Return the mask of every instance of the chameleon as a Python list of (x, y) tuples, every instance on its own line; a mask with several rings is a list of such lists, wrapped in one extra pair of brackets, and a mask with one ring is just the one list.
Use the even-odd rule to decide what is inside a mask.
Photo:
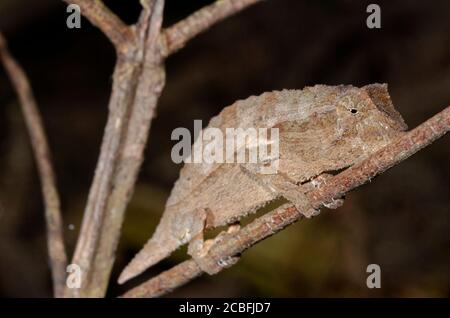
[[(212, 241), (203, 241), (203, 233), (208, 229), (227, 226), (229, 231), (236, 230), (236, 222), (279, 198), (289, 201), (308, 218), (317, 215), (319, 211), (309, 208), (305, 193), (325, 182), (331, 175), (360, 161), (389, 143), (402, 134), (407, 128), (403, 119), (393, 106), (386, 84), (371, 84), (360, 88), (349, 85), (330, 86), (317, 85), (299, 90), (287, 90), (268, 92), (239, 101), (223, 109), (218, 116), (212, 118), (207, 127), (220, 129), (256, 127), (263, 128), (279, 128), (279, 152), (277, 173), (261, 174), (261, 168), (268, 162), (259, 162), (255, 164), (235, 163), (185, 163), (167, 201), (163, 215), (153, 235), (122, 272), (118, 281), (124, 283), (170, 255), (174, 251), (189, 242), (188, 252), (203, 271), (212, 274), (216, 269), (203, 266), (201, 261)], [(336, 208), (342, 204), (342, 199), (326, 203), (325, 207)]]

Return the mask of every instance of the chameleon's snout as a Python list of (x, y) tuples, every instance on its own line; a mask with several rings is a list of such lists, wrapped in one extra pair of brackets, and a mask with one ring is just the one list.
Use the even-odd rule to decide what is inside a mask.
[(407, 130), (407, 125), (399, 112), (395, 109), (388, 91), (388, 84), (372, 84), (362, 87), (367, 93), (376, 107), (383, 113), (389, 117), (392, 121), (392, 125), (394, 129), (401, 131)]

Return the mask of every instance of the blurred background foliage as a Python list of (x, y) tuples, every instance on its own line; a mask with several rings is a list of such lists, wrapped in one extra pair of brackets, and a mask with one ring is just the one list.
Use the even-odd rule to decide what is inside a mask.
[[(185, 249), (179, 251), (138, 279), (122, 287), (114, 284), (119, 272), (150, 236), (155, 228), (180, 167), (170, 160), (171, 131), (178, 126), (193, 129), (193, 119), (202, 119), (205, 124), (225, 106), (237, 100), (266, 91), (288, 88), (297, 89), (316, 84), (345, 84), (362, 85), (374, 82), (388, 82), (393, 101), (411, 128), (447, 106), (450, 100), (450, 2), (445, 0), (427, 1), (375, 1), (382, 7), (382, 29), (370, 31), (365, 25), (367, 1), (329, 0), (277, 0), (267, 1), (223, 22), (199, 37), (167, 61), (167, 85), (159, 104), (139, 181), (127, 214), (109, 294), (114, 296), (186, 258)], [(240, 264), (214, 277), (205, 276), (174, 292), (169, 296), (306, 296), (380, 296), (384, 297), (450, 296), (450, 164), (450, 140), (448, 136), (369, 184), (348, 195), (345, 205), (337, 211), (327, 211), (311, 221), (302, 221), (256, 246), (244, 254)], [(62, 197), (67, 243), (70, 253), (74, 247), (105, 124), (114, 58), (113, 48), (101, 33), (84, 19), (80, 30), (70, 30), (65, 25), (67, 14), (63, 2), (56, 0), (0, 0), (0, 28), (9, 40), (12, 51), (28, 72), (46, 124)], [(43, 297), (52, 295), (47, 261), (41, 194), (28, 139), (14, 92), (3, 70), (0, 70), (0, 296)], [(169, 25), (211, 1), (183, 1), (167, 0), (165, 25)], [(134, 22), (139, 12), (138, 1), (111, 0), (105, 2), (128, 23)], [(382, 271), (382, 289), (370, 290), (366, 287), (366, 266), (372, 263), (380, 264)]]

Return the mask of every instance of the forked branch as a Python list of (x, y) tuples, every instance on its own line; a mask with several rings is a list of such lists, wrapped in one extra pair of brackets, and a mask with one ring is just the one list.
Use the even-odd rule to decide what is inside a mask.
[(79, 6), (83, 15), (94, 25), (100, 29), (110, 40), (118, 50), (127, 43), (132, 35), (131, 29), (100, 0), (62, 0), (69, 4), (74, 4)]
[[(66, 2), (80, 5), (81, 11), (93, 24), (97, 25), (114, 44), (119, 53), (113, 80), (113, 88), (109, 106), (108, 118), (96, 171), (87, 203), (80, 233), (72, 262), (80, 266), (84, 276), (82, 288), (77, 290), (66, 290), (66, 296), (100, 297), (105, 294), (119, 239), (125, 210), (133, 191), (139, 171), (143, 161), (143, 155), (158, 100), (165, 83), (164, 59), (165, 55), (165, 42), (161, 28), (163, 16), (164, 0), (141, 0), (142, 10), (138, 23), (131, 28), (125, 25), (99, 1), (83, 0), (65, 0)], [(189, 40), (215, 23), (259, 0), (221, 0), (175, 25), (168, 34), (178, 48)]]
[(6, 41), (0, 32), (0, 57), (9, 76), (19, 98), (22, 110), (28, 130), (42, 186), (42, 190), (44, 199), (47, 230), (47, 240), (51, 269), (52, 273), (54, 293), (57, 298), (62, 296), (65, 283), (66, 265), (67, 260), (64, 246), (63, 231), (63, 227), (60, 209), (60, 201), (56, 185), (54, 173), (50, 157), (50, 151), (39, 110), (31, 89), (29, 81), (24, 71), (11, 55), (7, 47)]
[[(325, 185), (307, 194), (311, 207), (318, 209), (324, 204), (341, 197), (350, 191), (368, 182), (373, 178), (406, 159), (450, 131), (450, 107), (447, 108), (416, 128), (404, 134), (385, 147), (361, 162), (352, 166), (329, 180)], [(302, 218), (303, 214), (294, 207), (289, 205), (285, 205), (257, 219), (237, 232), (225, 234), (223, 238), (212, 246), (207, 255), (208, 260), (226, 268), (234, 264), (234, 262), (230, 262), (233, 258), (260, 241), (282, 230), (287, 226)], [(193, 260), (188, 260), (138, 286), (124, 294), (123, 297), (155, 297), (163, 295), (201, 275), (202, 271)]]
[(105, 293), (115, 258), (116, 249), (120, 238), (121, 228), (127, 206), (133, 192), (140, 168), (144, 158), (144, 151), (148, 138), (152, 120), (154, 116), (158, 100), (165, 83), (165, 73), (161, 61), (159, 44), (157, 40), (160, 34), (164, 2), (163, 0), (154, 0), (152, 4), (144, 9), (143, 16), (147, 16), (141, 22), (139, 32), (145, 34), (141, 47), (144, 51), (140, 62), (146, 65), (140, 68), (136, 78), (136, 87), (133, 87), (133, 99), (127, 107), (127, 118), (122, 117), (122, 132), (121, 141), (115, 159), (114, 169), (111, 178), (111, 185), (107, 190), (106, 202), (102, 209), (93, 210), (95, 215), (102, 215), (101, 226), (99, 227), (98, 238), (95, 243), (96, 247), (90, 274), (90, 296), (100, 296)]
[(167, 56), (177, 51), (186, 45), (186, 43), (199, 34), (207, 30), (212, 26), (228, 17), (241, 11), (251, 5), (261, 1), (262, 0), (217, 0), (216, 2), (199, 10), (183, 20), (164, 30), (162, 36), (163, 44), (165, 48), (164, 53)]

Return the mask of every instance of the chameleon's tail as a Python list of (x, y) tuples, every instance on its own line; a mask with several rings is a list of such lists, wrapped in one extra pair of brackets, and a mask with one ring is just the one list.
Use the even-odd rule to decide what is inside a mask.
[(118, 283), (122, 284), (140, 274), (150, 267), (171, 255), (170, 254), (179, 247), (179, 243), (174, 240), (162, 240), (159, 236), (155, 235), (150, 239), (140, 251), (135, 256), (129, 264), (125, 268), (120, 275), (118, 279)]
[[(140, 274), (150, 267), (166, 258), (179, 247), (190, 241), (188, 240), (203, 231), (205, 218), (191, 211), (180, 212), (178, 209), (166, 209), (160, 222), (153, 236), (137, 254), (129, 264), (125, 268), (119, 277), (118, 281), (120, 285)], [(183, 237), (183, 239), (178, 238)]]

